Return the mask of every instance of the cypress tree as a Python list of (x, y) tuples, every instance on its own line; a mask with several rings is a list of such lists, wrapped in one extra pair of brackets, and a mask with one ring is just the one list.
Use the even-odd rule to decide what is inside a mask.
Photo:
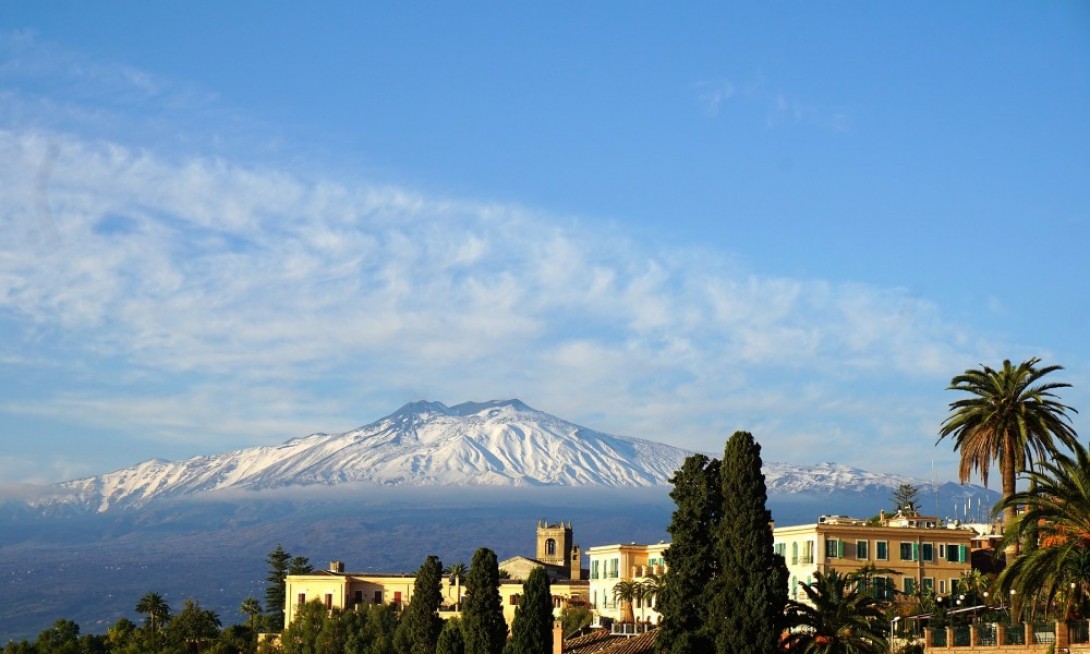
[(671, 544), (663, 556), (667, 566), (662, 593), (657, 599), (657, 608), (661, 615), (660, 630), (656, 640), (656, 650), (664, 654), (682, 654), (711, 651), (712, 640), (707, 627), (707, 589), (717, 573), (716, 539), (722, 503), (720, 464), (718, 460), (698, 454), (687, 458), (671, 480), (674, 487), (670, 494), (676, 505), (668, 531), (671, 536)]
[(416, 574), (412, 597), (402, 617), (400, 628), (405, 629), (410, 654), (434, 654), (443, 624), (437, 613), (442, 599), (442, 565), (437, 556), (429, 555)]
[(539, 654), (552, 652), (553, 644), (553, 606), (550, 581), (543, 567), (536, 567), (530, 573), (523, 586), (523, 593), (516, 611), (512, 627), (511, 654)]
[(465, 654), (465, 648), (463, 632), (459, 619), (450, 619), (445, 622), (435, 650), (436, 654)]
[(759, 445), (750, 433), (738, 431), (727, 440), (721, 466), (722, 488), (722, 509), (717, 547), (720, 570), (713, 586), (708, 618), (715, 635), (715, 650), (720, 654), (770, 654), (779, 650), (779, 638), (784, 622), (784, 610), (787, 600), (787, 570), (783, 558), (774, 554), (771, 515), (766, 506), (767, 494)]
[(502, 601), (499, 592), (499, 571), (497, 558), (494, 552), (487, 548), (480, 548), (475, 553), (466, 579), (462, 610), (462, 620), (466, 654), (501, 654), (507, 638), (507, 627), (503, 615)]

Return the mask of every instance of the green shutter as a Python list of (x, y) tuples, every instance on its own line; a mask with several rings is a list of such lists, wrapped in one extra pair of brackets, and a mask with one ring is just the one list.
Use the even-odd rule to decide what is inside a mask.
[(838, 556), (843, 559), (845, 555), (845, 544), (843, 540), (838, 540)]
[(965, 563), (968, 557), (968, 546), (963, 545), (959, 545), (959, 563)]
[(912, 543), (912, 552), (911, 561), (919, 561), (919, 543)]

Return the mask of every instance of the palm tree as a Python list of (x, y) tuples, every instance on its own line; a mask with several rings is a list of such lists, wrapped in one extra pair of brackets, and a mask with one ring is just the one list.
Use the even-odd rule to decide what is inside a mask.
[(665, 579), (664, 575), (660, 575), (650, 572), (642, 583), (643, 589), (643, 596), (646, 606), (651, 606), (653, 602), (656, 603), (662, 592), (665, 587)]
[(851, 654), (878, 653), (886, 651), (886, 628), (885, 615), (876, 600), (867, 593), (858, 592), (852, 579), (835, 571), (826, 574), (815, 572), (813, 584), (800, 583), (808, 602), (789, 600), (787, 610), (787, 620), (791, 629), (784, 637), (783, 644), (788, 650), (814, 654)]
[(642, 598), (641, 584), (633, 580), (618, 581), (613, 588), (613, 594), (615, 602), (620, 602), (621, 608), (621, 617), (620, 622), (626, 622), (631, 623), (635, 621), (632, 605), (638, 594)]
[(1038, 470), (1026, 474), (1034, 489), (1014, 494), (1000, 503), (1004, 510), (1018, 506), (1025, 509), (1005, 533), (1005, 541), (1019, 542), (1029, 537), (1035, 540), (1034, 547), (1006, 567), (997, 580), (1000, 592), (1008, 593), (1013, 589), (1019, 595), (1047, 606), (1055, 606), (1061, 619), (1076, 616), (1090, 618), (1090, 604), (1086, 601), (1090, 595), (1090, 454), (1082, 444), (1075, 443), (1070, 454), (1056, 454), (1053, 461), (1041, 462)]
[[(995, 370), (982, 365), (980, 369), (971, 369), (953, 378), (948, 389), (968, 393), (972, 396), (950, 403), (950, 414), (941, 425), (939, 441), (950, 435), (954, 440), (954, 449), (961, 452), (959, 472), (960, 482), (966, 483), (975, 469), (979, 474), (986, 487), (991, 461), (997, 460), (1002, 482), (1002, 497), (1006, 500), (1015, 494), (1017, 474), (1034, 468), (1035, 462), (1044, 460), (1057, 450), (1057, 444), (1072, 448), (1077, 438), (1066, 412), (1075, 410), (1057, 400), (1055, 389), (1070, 387), (1066, 382), (1039, 383), (1044, 376), (1063, 367), (1055, 365), (1038, 368), (1039, 359), (1035, 357), (1016, 366), (1006, 359), (1001, 369)], [(1015, 519), (1015, 505), (1004, 504), (1004, 522), (1009, 526)], [(1018, 543), (1013, 541), (1006, 548), (1008, 564), (1018, 553)]]
[(464, 562), (459, 562), (451, 565), (443, 570), (444, 574), (448, 574), (451, 581), (455, 586), (456, 590), (456, 598), (455, 609), (460, 611), (461, 595), (461, 583), (464, 579), (468, 569)]
[(261, 614), (262, 610), (261, 603), (257, 598), (252, 597), (248, 597), (242, 601), (240, 608), (240, 613), (244, 615), (248, 616), (250, 629), (256, 639), (257, 630), (256, 625), (257, 617)]
[(139, 613), (146, 615), (146, 622), (150, 630), (152, 641), (154, 642), (157, 631), (159, 631), (169, 618), (170, 614), (169, 606), (161, 594), (156, 592), (149, 592), (139, 599), (135, 609)]

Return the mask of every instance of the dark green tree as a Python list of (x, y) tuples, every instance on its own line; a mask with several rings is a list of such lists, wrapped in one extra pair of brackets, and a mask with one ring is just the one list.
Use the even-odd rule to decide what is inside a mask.
[(438, 613), (442, 598), (442, 583), (443, 567), (438, 557), (430, 554), (416, 573), (413, 591), (410, 601), (402, 616), (398, 630), (404, 630), (405, 637), (400, 640), (406, 643), (409, 647), (403, 654), (434, 654), (437, 642), (443, 625)]
[(716, 651), (720, 654), (769, 654), (779, 651), (779, 641), (784, 622), (784, 611), (788, 598), (786, 565), (782, 557), (774, 553), (771, 515), (766, 507), (767, 493), (759, 445), (750, 433), (739, 430), (727, 440), (721, 466), (722, 504), (717, 545), (718, 574), (713, 582), (709, 608), (709, 623), (715, 634)]
[(543, 567), (536, 567), (530, 573), (523, 585), (523, 590), (512, 626), (512, 638), (510, 650), (513, 654), (535, 654), (552, 652), (553, 644), (553, 606), (550, 581)]
[(52, 626), (40, 633), (35, 644), (38, 654), (80, 654), (80, 645), (79, 636), (80, 628), (78, 624), (70, 620), (59, 619), (54, 622)]
[[(959, 477), (962, 483), (968, 482), (974, 471), (978, 472), (983, 483), (987, 487), (991, 463), (996, 460), (1001, 475), (1002, 497), (1005, 501), (1015, 494), (1017, 474), (1034, 468), (1036, 462), (1050, 459), (1060, 446), (1071, 449), (1078, 441), (1067, 412), (1075, 410), (1059, 401), (1054, 391), (1071, 385), (1063, 382), (1041, 382), (1042, 377), (1063, 368), (1057, 365), (1037, 367), (1041, 360), (1035, 357), (1015, 366), (1007, 359), (998, 371), (986, 366), (968, 370), (953, 378), (948, 389), (966, 393), (970, 396), (950, 403), (950, 413), (941, 426), (939, 440), (949, 436), (954, 440), (954, 451), (960, 451)], [(1015, 507), (1007, 502), (1003, 512), (1005, 526), (1013, 524), (1016, 517)], [(1006, 548), (1006, 560), (1010, 563), (1019, 552), (1018, 541), (1010, 541)]]
[(268, 617), (266, 623), (267, 628), (274, 632), (284, 629), (286, 578), (291, 566), (292, 556), (279, 545), (267, 555), (268, 574), (266, 578), (265, 599), (265, 610)]
[(463, 631), (460, 620), (456, 619), (450, 619), (445, 622), (436, 647), (435, 654), (465, 654), (465, 647)]
[(499, 591), (499, 573), (497, 557), (493, 551), (487, 548), (480, 548), (474, 554), (466, 580), (462, 614), (462, 624), (467, 654), (501, 654), (507, 638), (507, 628), (503, 613), (502, 601)]
[(312, 600), (302, 606), (296, 611), (292, 622), (284, 628), (280, 641), (282, 654), (316, 654), (319, 637), (326, 625), (329, 618), (329, 612), (320, 600)]
[(180, 650), (195, 653), (200, 652), (219, 637), (221, 623), (217, 614), (211, 610), (203, 609), (197, 601), (192, 599), (186, 599), (183, 603), (183, 607), (170, 621), (165, 630), (166, 640), (177, 646)]
[(288, 575), (300, 575), (307, 574), (313, 571), (313, 567), (310, 563), (308, 557), (302, 556), (293, 556), (290, 561), (288, 568)]
[(708, 618), (706, 590), (709, 580), (714, 579), (718, 571), (715, 538), (719, 525), (722, 497), (719, 461), (699, 454), (688, 457), (670, 481), (674, 485), (670, 495), (676, 506), (668, 530), (671, 536), (671, 545), (665, 552), (666, 570), (657, 603), (661, 617), (659, 634), (656, 639), (656, 651), (665, 654), (680, 654), (711, 651), (711, 641), (706, 627)]

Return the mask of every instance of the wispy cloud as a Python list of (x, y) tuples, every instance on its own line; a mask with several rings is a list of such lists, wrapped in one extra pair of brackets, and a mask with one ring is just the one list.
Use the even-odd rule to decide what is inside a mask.
[(255, 442), (269, 430), (290, 436), (324, 427), (319, 416), (359, 416), (358, 397), (379, 411), (415, 394), (451, 401), (521, 395), (563, 415), (614, 415), (606, 424), (621, 431), (701, 447), (711, 413), (755, 416), (776, 397), (800, 403), (799, 418), (838, 392), (806, 395), (799, 390), (815, 382), (844, 392), (861, 380), (884, 374), (933, 380), (969, 354), (930, 302), (899, 289), (772, 277), (727, 266), (718, 252), (651, 249), (603, 227), (569, 225), (521, 207), (426, 196), (403, 188), (298, 176), (282, 170), (245, 167), (220, 159), (173, 161), (143, 150), (51, 132), (0, 131), (0, 185), (11, 190), (0, 223), (0, 312), (25, 335), (22, 343), (9, 343), (0, 355), (17, 368), (21, 356), (51, 358), (62, 348), (80, 353), (68, 372), (86, 381), (78, 392), (43, 390), (37, 401), (6, 405), (7, 412), (48, 411), (172, 440), (185, 437), (208, 443), (223, 435)]

